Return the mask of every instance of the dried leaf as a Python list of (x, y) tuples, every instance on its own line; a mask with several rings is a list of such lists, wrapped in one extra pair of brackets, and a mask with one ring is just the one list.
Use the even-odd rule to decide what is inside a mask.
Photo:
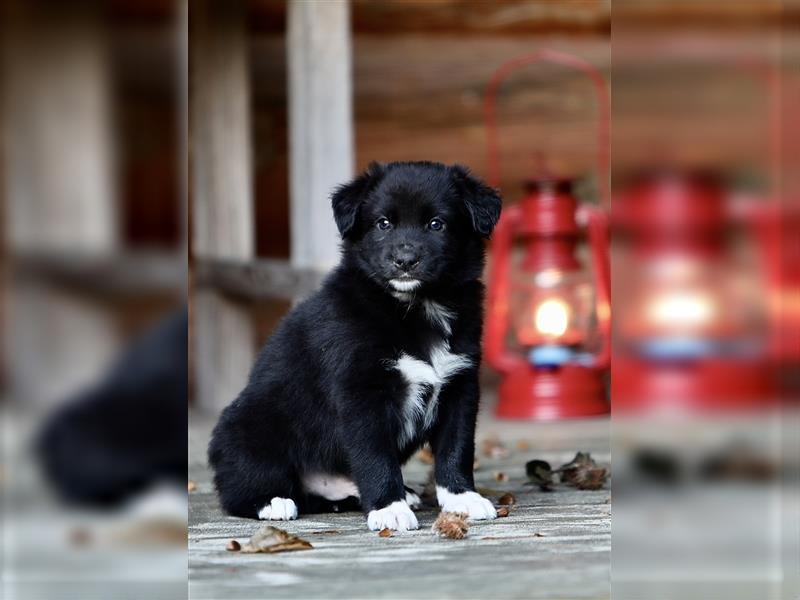
[(541, 460), (531, 460), (526, 463), (526, 473), (530, 482), (538, 486), (543, 491), (552, 491), (553, 477), (552, 468), (548, 462)]
[(502, 442), (495, 438), (491, 438), (484, 440), (482, 445), (483, 453), (486, 457), (494, 459), (500, 459), (509, 457), (510, 453), (509, 451)]
[(516, 497), (511, 493), (509, 492), (502, 495), (498, 500), (498, 504), (508, 506), (516, 504)]
[(498, 471), (494, 473), (494, 479), (499, 482), (504, 482), (508, 481), (509, 478), (507, 474), (503, 472), (499, 471)]
[(233, 552), (237, 552), (241, 550), (241, 546), (239, 542), (235, 540), (230, 540), (226, 546), (226, 550), (229, 551)]
[(510, 512), (509, 508), (507, 506), (503, 506), (499, 508), (498, 508), (496, 512), (497, 512), (497, 517), (500, 518), (508, 517), (508, 516)]
[(560, 473), (561, 481), (582, 490), (593, 490), (600, 489), (605, 483), (609, 475), (609, 470), (596, 464), (589, 453), (578, 452), (570, 463), (565, 464), (556, 471)]
[(579, 470), (574, 482), (575, 487), (582, 490), (594, 490), (601, 489), (609, 477), (608, 469), (603, 467), (597, 466), (595, 467)]
[(469, 527), (467, 521), (468, 515), (465, 513), (441, 512), (432, 527), (432, 530), (441, 536), (451, 539), (463, 539), (467, 534)]
[(737, 442), (720, 451), (712, 454), (703, 460), (699, 466), (700, 476), (704, 479), (712, 481), (736, 481), (767, 482), (775, 479), (779, 471), (778, 467), (770, 458), (744, 442)]
[(188, 535), (187, 524), (174, 517), (153, 517), (126, 523), (119, 528), (115, 528), (109, 538), (115, 543), (126, 546), (143, 547), (168, 546), (186, 546)]
[(248, 542), (241, 546), (241, 553), (271, 553), (312, 549), (313, 547), (309, 542), (289, 533), (284, 530), (271, 526), (264, 526), (253, 535)]
[(381, 530), (380, 531), (378, 535), (381, 537), (384, 538), (392, 537), (394, 533), (392, 529), (388, 528), (385, 528)]
[(87, 528), (80, 527), (70, 531), (68, 537), (69, 543), (74, 546), (88, 546), (92, 541), (92, 537), (91, 533)]

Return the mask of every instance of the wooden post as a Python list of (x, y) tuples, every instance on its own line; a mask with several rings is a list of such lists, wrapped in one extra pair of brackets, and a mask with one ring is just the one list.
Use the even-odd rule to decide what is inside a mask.
[(216, 291), (208, 289), (195, 290), (193, 298), (193, 333), (195, 399), (199, 408), (208, 412), (217, 412), (232, 401), (244, 387), (254, 360), (254, 332), (250, 317), (242, 306), (226, 298)]
[(290, 144), (291, 262), (294, 267), (326, 270), (337, 262), (339, 237), (332, 217), (329, 200), (332, 189), (353, 176), (353, 134), (350, 21), (348, 0), (330, 0), (323, 2), (308, 0), (296, 0), (288, 3), (287, 24), (287, 37)]
[(248, 260), (254, 256), (254, 220), (251, 147), (250, 91), (244, 13), (240, 3), (205, 0), (192, 3), (191, 60), (192, 84), (191, 88), (193, 251), (196, 256)]
[[(202, 0), (191, 4), (191, 78), (192, 207), (193, 253), (200, 258), (225, 259), (245, 262), (254, 259), (254, 217), (251, 148), (250, 95), (245, 18), (241, 3), (216, 0)], [(254, 337), (250, 317), (245, 308), (211, 289), (195, 290), (192, 308), (192, 337), (195, 398), (200, 409), (217, 412), (232, 400), (244, 386), (254, 358)]]
[(99, 13), (37, 10), (36, 6), (12, 1), (9, 18), (4, 27), (5, 47), (3, 114), (5, 138), (8, 243), (14, 251), (109, 253), (117, 249), (118, 237), (114, 136), (112, 125), (112, 94), (108, 47)]
[[(2, 31), (4, 61), (2, 110), (5, 189), (7, 212), (5, 235), (11, 255), (17, 259), (33, 254), (48, 260), (81, 257), (93, 259), (114, 255), (120, 246), (115, 174), (115, 144), (109, 49), (101, 14), (90, 6), (70, 7), (17, 0), (4, 7)], [(122, 342), (108, 307), (50, 285), (13, 280), (8, 289), (9, 310), (7, 348), (9, 385), (14, 399), (36, 407), (47, 407), (65, 400), (100, 378)]]

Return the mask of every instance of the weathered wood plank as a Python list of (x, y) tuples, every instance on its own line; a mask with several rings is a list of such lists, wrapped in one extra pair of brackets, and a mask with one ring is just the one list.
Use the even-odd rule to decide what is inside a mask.
[(182, 256), (164, 253), (131, 253), (100, 256), (96, 255), (40, 252), (16, 253), (12, 260), (13, 276), (17, 279), (39, 279), (61, 284), (102, 296), (140, 296), (149, 294), (178, 293), (187, 287), (187, 264)]
[(351, 178), (353, 169), (353, 125), (349, 4), (347, 0), (330, 0), (326, 2), (291, 2), (288, 7), (287, 26), (290, 183), (291, 263), (295, 267), (323, 269), (331, 267), (338, 259), (338, 233), (330, 215), (329, 198), (332, 189)]
[(6, 229), (8, 242), (13, 249), (49, 249), (55, 251), (111, 252), (119, 243), (118, 209), (114, 171), (116, 150), (112, 119), (112, 86), (108, 41), (98, 10), (47, 10), (34, 3), (10, 2), (5, 11), (1, 35), (6, 38), (4, 49), (4, 79), (1, 118), (5, 125), (4, 136), (7, 213)]
[(324, 276), (321, 272), (309, 269), (296, 269), (286, 261), (263, 259), (245, 263), (234, 261), (200, 259), (195, 261), (193, 273), (193, 284), (200, 289), (212, 287), (231, 295), (248, 299), (273, 299), (294, 300), (307, 295), (319, 286)]
[(194, 399), (201, 410), (216, 412), (233, 400), (244, 387), (255, 356), (255, 343), (252, 323), (249, 312), (240, 304), (233, 302), (213, 289), (197, 289), (192, 296), (191, 312), (193, 327), (191, 337), (193, 352), (193, 378), (195, 382)]
[[(477, 485), (514, 492), (517, 502), (508, 517), (471, 525), (467, 539), (456, 541), (436, 537), (429, 529), (438, 511), (427, 507), (417, 513), (421, 529), (384, 538), (367, 529), (361, 513), (303, 515), (297, 520), (276, 525), (311, 542), (315, 548), (307, 552), (246, 556), (224, 550), (229, 539), (244, 541), (265, 523), (226, 516), (220, 511), (205, 462), (205, 449), (212, 420), (191, 419), (189, 477), (197, 483), (197, 491), (190, 495), (189, 559), (190, 569), (190, 591), (192, 598), (537, 598), (605, 598), (609, 596), (611, 521), (610, 491), (606, 489), (591, 492), (560, 488), (554, 492), (542, 492), (525, 484), (524, 461), (541, 458), (557, 465), (570, 460), (577, 449), (590, 451), (596, 459), (605, 462), (610, 458), (607, 419), (554, 423), (502, 422), (492, 419), (487, 408), (482, 415), (478, 436), (497, 435), (513, 450), (509, 459), (480, 458), (482, 465), (475, 474)], [(422, 487), (430, 467), (413, 458), (404, 469), (404, 478), (412, 487)], [(492, 476), (497, 469), (507, 473), (510, 480), (499, 484)], [(515, 449), (515, 440), (527, 440), (528, 450)], [(492, 394), (487, 394), (487, 403), (491, 406)]]
[(254, 254), (254, 233), (251, 162), (250, 87), (244, 15), (237, 2), (227, 3), (216, 0), (205, 0), (192, 4), (191, 33), (191, 114), (193, 251), (195, 255), (248, 260)]
[[(571, 0), (567, 2), (554, 2), (550, 0), (498, 0), (486, 1), (464, 0), (352, 0), (354, 32), (388, 35), (413, 31), (424, 31), (434, 33), (454, 33), (477, 32), (495, 34), (526, 34), (544, 31), (579, 33), (607, 30), (609, 24), (610, 0)], [(285, 9), (285, 2), (273, 0), (250, 0), (250, 13), (255, 29), (260, 32), (274, 32), (279, 30)]]

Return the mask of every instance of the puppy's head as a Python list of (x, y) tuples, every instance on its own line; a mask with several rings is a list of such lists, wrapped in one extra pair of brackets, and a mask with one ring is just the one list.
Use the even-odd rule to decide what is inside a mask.
[(432, 286), (458, 283), (479, 277), (483, 266), (483, 240), (489, 237), (500, 215), (501, 201), (497, 192), (470, 174), (465, 167), (426, 162), (372, 164), (365, 172), (333, 192), (332, 203), (335, 221), (343, 239), (346, 258), (352, 261), (371, 278), (391, 291), (409, 293)]

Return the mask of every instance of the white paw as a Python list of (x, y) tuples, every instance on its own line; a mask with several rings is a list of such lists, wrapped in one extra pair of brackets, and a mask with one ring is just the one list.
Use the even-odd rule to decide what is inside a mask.
[(387, 528), (397, 531), (402, 531), (418, 529), (418, 522), (416, 517), (404, 499), (393, 503), (381, 509), (370, 511), (367, 518), (368, 526), (371, 530), (380, 530)]
[(269, 504), (265, 505), (258, 513), (258, 518), (262, 520), (293, 520), (297, 518), (298, 514), (297, 506), (293, 500), (289, 498), (274, 497)]
[(415, 492), (406, 491), (405, 501), (411, 509), (417, 509), (421, 507), (421, 499)]
[(455, 494), (448, 491), (443, 487), (437, 486), (437, 501), (444, 512), (452, 512), (467, 513), (469, 520), (476, 520), (495, 519), (497, 515), (496, 510), (491, 502), (476, 492), (470, 491)]

